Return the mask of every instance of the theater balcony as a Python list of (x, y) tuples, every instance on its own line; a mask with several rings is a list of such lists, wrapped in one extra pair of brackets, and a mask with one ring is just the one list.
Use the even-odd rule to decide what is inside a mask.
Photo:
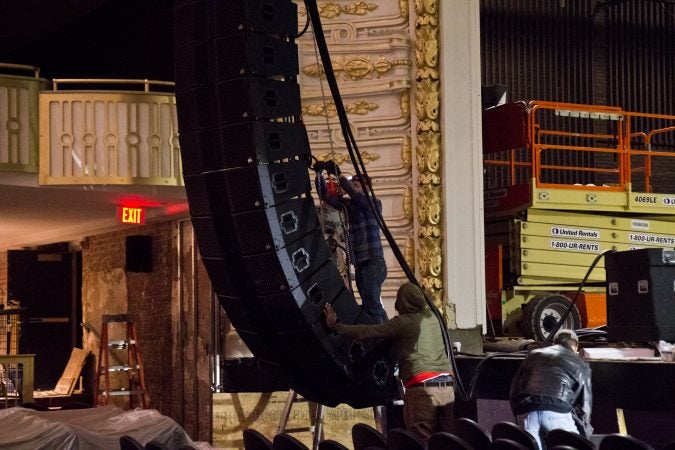
[(139, 79), (56, 79), (48, 80), (41, 78), (39, 68), (26, 65), (0, 63), (0, 168), (2, 184), (29, 186), (183, 186), (173, 82)]

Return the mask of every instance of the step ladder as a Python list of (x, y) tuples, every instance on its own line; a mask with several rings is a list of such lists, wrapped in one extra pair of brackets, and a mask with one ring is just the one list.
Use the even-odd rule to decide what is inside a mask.
[[(323, 439), (323, 423), (324, 405), (308, 401), (301, 397), (292, 389), (290, 388), (284, 408), (282, 412), (279, 425), (277, 429), (277, 434), (285, 433), (310, 432), (312, 436), (313, 445), (311, 450), (317, 450), (319, 442)], [(293, 405), (300, 402), (307, 402), (309, 406), (310, 420), (310, 426), (298, 428), (287, 428), (288, 421)]]
[[(133, 410), (135, 403), (134, 398), (137, 397), (142, 408), (148, 408), (149, 398), (146, 386), (143, 366), (138, 344), (136, 329), (135, 325), (128, 314), (102, 315), (102, 326), (95, 385), (97, 405), (107, 405), (111, 396), (129, 396), (129, 408)], [(111, 339), (109, 328), (115, 324), (122, 324), (122, 327), (116, 326), (116, 332), (124, 334), (118, 339)], [(118, 364), (113, 365), (109, 364), (112, 356)], [(111, 383), (111, 374), (115, 374), (115, 383)]]
[[(300, 396), (292, 389), (290, 389), (281, 416), (279, 425), (277, 429), (277, 434), (283, 433), (310, 432), (312, 436), (312, 450), (318, 450), (319, 444), (324, 438), (323, 433), (324, 405), (313, 402), (309, 402)], [(310, 423), (308, 427), (294, 428), (287, 428), (288, 421), (293, 405), (299, 402), (308, 402), (309, 406), (310, 419)], [(383, 407), (376, 405), (373, 409), (376, 428), (382, 433), (386, 427), (383, 411)]]

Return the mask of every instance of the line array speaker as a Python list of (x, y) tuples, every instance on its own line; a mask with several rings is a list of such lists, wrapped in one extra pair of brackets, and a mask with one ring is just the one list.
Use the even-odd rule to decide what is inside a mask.
[(184, 179), (194, 228), (203, 261), (217, 296), (236, 330), (256, 357), (286, 372), (290, 386), (311, 401), (327, 405), (347, 403), (356, 408), (385, 403), (398, 395), (392, 365), (379, 342), (360, 342), (327, 332), (321, 315), (325, 304), (331, 302), (344, 324), (368, 324), (373, 320), (359, 307), (332, 260), (317, 215), (309, 177), (310, 149), (301, 118), (297, 50), (297, 6), (289, 0), (180, 0), (175, 3), (174, 31), (176, 63), (176, 92)]

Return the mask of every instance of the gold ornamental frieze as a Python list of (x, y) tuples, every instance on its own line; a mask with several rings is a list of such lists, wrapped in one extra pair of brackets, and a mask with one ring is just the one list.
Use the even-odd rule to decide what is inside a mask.
[[(442, 220), (441, 215), (442, 208), (440, 192), (434, 185), (425, 185), (424, 186), (420, 186), (419, 191), (420, 196), (418, 200), (418, 219), (421, 227), (426, 227), (428, 226), (437, 228), (440, 230), (439, 226)], [(434, 233), (433, 235), (438, 237), (440, 233)]]
[[(345, 154), (337, 152), (332, 153), (325, 153), (316, 155), (317, 160), (322, 161), (335, 161), (338, 165), (347, 163), (351, 162), (349, 154)], [(372, 154), (366, 151), (361, 151), (360, 154), (365, 165), (380, 158), (380, 156), (376, 154)]]
[[(379, 138), (357, 138), (358, 146), (361, 156), (370, 176), (377, 178), (385, 178), (397, 183), (410, 183), (411, 167), (405, 162), (403, 149), (407, 139), (403, 136), (388, 136)], [(334, 160), (340, 165), (343, 172), (352, 175), (353, 169), (349, 154), (343, 143), (329, 142), (323, 139), (311, 139), (312, 134), (310, 131), (309, 136), (312, 143), (312, 153), (320, 161)]]
[[(348, 79), (354, 81), (375, 77), (380, 78), (394, 69), (400, 67), (410, 68), (411, 64), (411, 60), (404, 58), (397, 58), (388, 60), (383, 56), (374, 61), (370, 57), (364, 56), (357, 56), (355, 57), (338, 57), (332, 59), (332, 67), (337, 77), (341, 74)], [(306, 75), (317, 78), (324, 77), (323, 66), (319, 63), (314, 63), (307, 66), (303, 67), (302, 71)]]
[(435, 184), (433, 177), (439, 173), (440, 167), (440, 134), (435, 132), (428, 131), (418, 134), (417, 157), (417, 163), (418, 171), (425, 174), (424, 184)]
[[(359, 136), (386, 135), (402, 135), (410, 132), (409, 92), (400, 88), (396, 90), (374, 89), (369, 92), (347, 95), (343, 95), (343, 101), (351, 124), (354, 130)], [(340, 129), (334, 102), (330, 99), (323, 99), (312, 96), (318, 92), (309, 89), (302, 91), (305, 95), (302, 102), (303, 119), (308, 128), (331, 128)]]
[[(391, 25), (400, 25), (402, 21), (407, 22), (409, 13), (409, 0), (399, 0), (397, 1), (389, 0), (358, 1), (351, 0), (343, 1), (318, 2), (318, 6), (320, 17), (326, 21), (325, 27), (330, 27), (331, 22), (340, 21), (347, 22), (356, 26), (364, 21), (377, 23), (385, 21)], [(299, 17), (307, 17), (306, 8), (300, 6), (299, 11)], [(303, 24), (302, 19), (298, 23)]]
[(442, 297), (441, 293), (443, 288), (442, 277), (443, 261), (441, 248), (437, 244), (437, 238), (421, 237), (418, 242), (419, 246), (418, 255), (419, 272), (423, 275), (420, 283), (432, 296), (437, 306), (441, 307)]
[(440, 81), (431, 79), (420, 79), (417, 84), (416, 109), (418, 120), (418, 131), (423, 132), (431, 131), (438, 132), (440, 129), (439, 117), (440, 105)]
[[(337, 112), (335, 104), (333, 101), (323, 104), (312, 104), (303, 106), (302, 111), (304, 116), (319, 116), (331, 118), (337, 117)], [(365, 116), (370, 112), (374, 111), (379, 108), (378, 104), (363, 100), (347, 104), (344, 105), (345, 109), (348, 114)]]
[(417, 204), (419, 225), (418, 232), (419, 243), (418, 262), (419, 271), (422, 277), (421, 283), (430, 293), (437, 305), (442, 309), (444, 316), (448, 318), (448, 312), (445, 307), (442, 277), (443, 273), (442, 238), (443, 223), (442, 218), (442, 196), (443, 188), (439, 171), (442, 164), (441, 157), (440, 97), (439, 62), (440, 55), (439, 40), (438, 0), (415, 0), (415, 35), (416, 91), (417, 138), (418, 200)]
[[(375, 11), (378, 7), (378, 5), (374, 3), (362, 1), (343, 5), (334, 2), (326, 3), (322, 3), (318, 4), (319, 12), (321, 18), (330, 20), (338, 17), (343, 14), (360, 16), (364, 16), (370, 12)], [(302, 15), (306, 15), (306, 11), (303, 7), (300, 13)]]

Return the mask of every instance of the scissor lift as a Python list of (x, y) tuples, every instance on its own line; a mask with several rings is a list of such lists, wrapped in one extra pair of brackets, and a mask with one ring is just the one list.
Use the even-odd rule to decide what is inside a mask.
[[(484, 170), (486, 233), (486, 270), (488, 310), (493, 323), (506, 335), (523, 335), (541, 340), (545, 338), (569, 306), (590, 266), (598, 255), (607, 250), (627, 250), (646, 247), (675, 248), (675, 116), (629, 112), (616, 107), (534, 101), (505, 104), (483, 111)], [(600, 259), (588, 278), (576, 303), (564, 326), (573, 328), (601, 326), (606, 323), (604, 260)]]

